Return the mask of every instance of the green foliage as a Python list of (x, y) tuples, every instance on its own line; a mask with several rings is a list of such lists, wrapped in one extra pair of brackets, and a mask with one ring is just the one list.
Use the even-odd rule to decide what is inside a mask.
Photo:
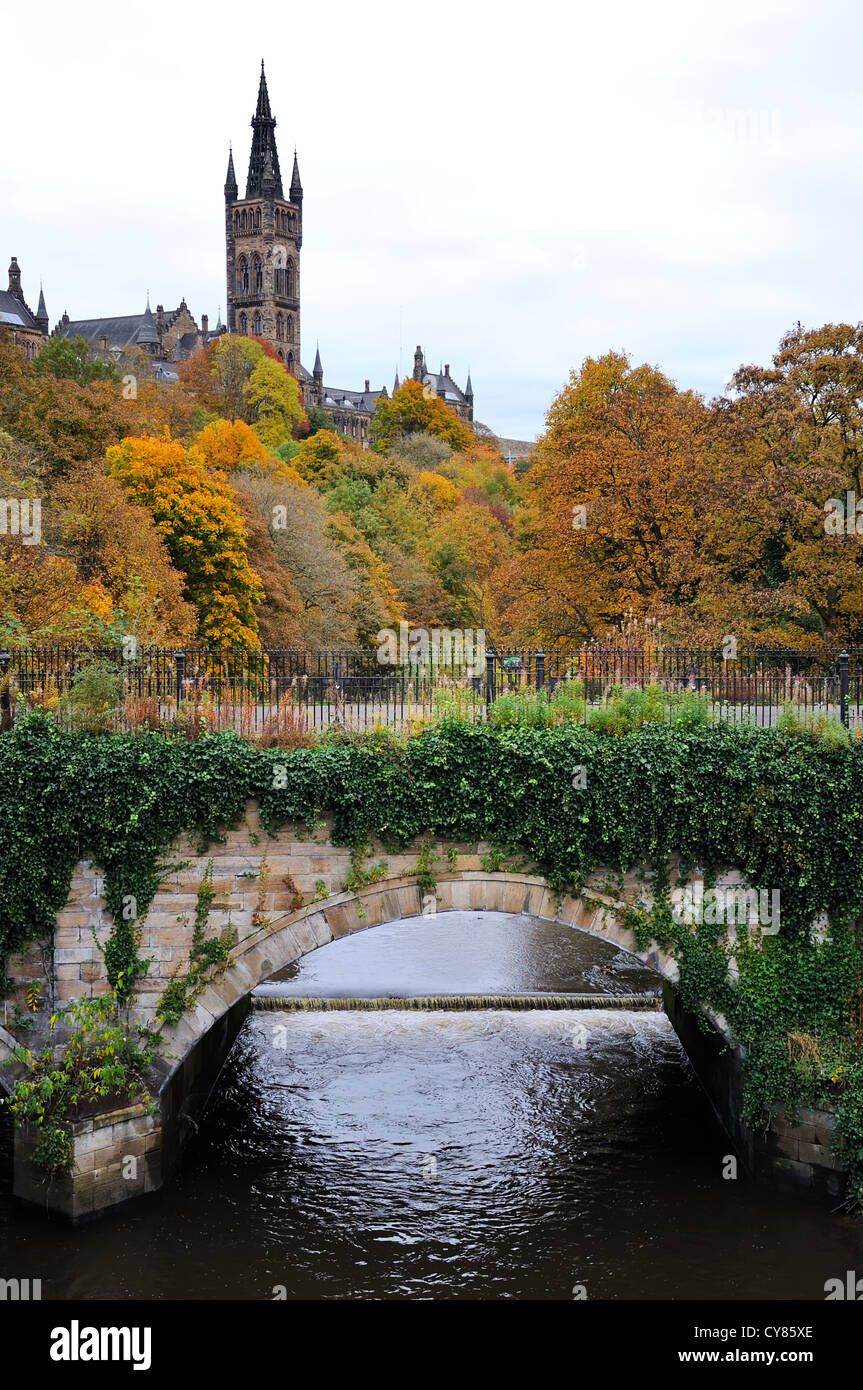
[(387, 864), (383, 861), (377, 865), (367, 870), (362, 866), (370, 848), (368, 840), (364, 837), (361, 841), (353, 846), (350, 862), (350, 869), (343, 886), (342, 892), (354, 892), (363, 887), (380, 880), (385, 877), (387, 870)]
[(163, 992), (156, 1010), (156, 1017), (164, 1027), (176, 1024), (193, 1001), (200, 993), (214, 973), (224, 969), (237, 938), (236, 932), (227, 927), (218, 937), (206, 937), (209, 913), (215, 893), (212, 882), (213, 860), (209, 859), (198, 889), (188, 968), (185, 973), (176, 975)]
[(583, 720), (585, 712), (584, 689), (580, 681), (573, 680), (559, 683), (550, 695), (544, 689), (536, 690), (526, 687), (502, 694), (488, 707), (488, 720), (494, 727), (505, 728), (520, 725), (533, 728), (550, 728), (567, 722)]
[(333, 431), (334, 427), (333, 419), (329, 413), (317, 406), (310, 406), (307, 411), (309, 426), (308, 434), (312, 435), (316, 433), (320, 430)]
[(432, 851), (430, 842), (426, 840), (422, 845), (414, 873), (419, 887), (424, 894), (430, 894), (435, 893), (437, 885), (437, 876), (432, 865), (440, 860), (441, 856)]
[(17, 1082), (6, 1103), (17, 1125), (35, 1125), (41, 1132), (32, 1160), (53, 1178), (70, 1169), (72, 1162), (72, 1139), (68, 1121), (87, 1109), (98, 1108), (111, 1098), (128, 1103), (135, 1098), (149, 1105), (150, 1099), (144, 1078), (153, 1057), (150, 1035), (143, 1028), (131, 1029), (120, 1021), (118, 992), (109, 995), (75, 1001), (51, 1019), (52, 1031), (59, 1019), (69, 1028), (69, 1035), (58, 1056), (51, 1045), (35, 1056), (28, 1048), (18, 1047), (12, 1057), (27, 1068), (27, 1075)]
[(707, 696), (690, 690), (671, 692), (665, 690), (657, 683), (644, 688), (619, 686), (612, 689), (610, 699), (602, 705), (591, 707), (587, 713), (588, 727), (607, 734), (628, 734), (645, 724), (666, 722), (683, 732), (705, 727), (710, 722), (710, 704)]
[[(639, 947), (645, 950), (653, 940), (674, 955), (680, 969), (679, 989), (683, 1003), (695, 1012), (707, 1007), (725, 1018), (735, 1039), (745, 1048), (744, 1119), (751, 1125), (767, 1125), (779, 1106), (793, 1116), (800, 1106), (829, 1108), (836, 1112), (838, 1134), (845, 1144), (843, 1162), (848, 1174), (848, 1200), (859, 1209), (863, 1204), (863, 920), (850, 921), (847, 914), (835, 913), (827, 940), (818, 940), (802, 929), (774, 937), (738, 931), (732, 943), (723, 926), (687, 926), (673, 921), (667, 893), (662, 893), (650, 913), (634, 907), (623, 914), (623, 923), (634, 930)], [(736, 983), (729, 972), (733, 957), (739, 973)]]
[(490, 873), (502, 872), (504, 865), (504, 855), (500, 850), (492, 849), (486, 854), (482, 856), (480, 862), (484, 871)]
[(791, 703), (786, 703), (777, 722), (777, 727), (782, 734), (800, 737), (820, 738), (823, 742), (836, 746), (843, 746), (849, 744), (851, 736), (848, 730), (839, 720), (822, 713), (818, 714), (808, 713)]
[(285, 463), (291, 463), (299, 452), (299, 444), (292, 439), (287, 439), (274, 450), (275, 456), (279, 458)]
[(85, 339), (79, 336), (74, 339), (52, 337), (47, 340), (34, 360), (33, 366), (38, 375), (50, 374), (57, 378), (74, 380), (79, 386), (85, 386), (94, 381), (120, 382), (120, 374), (114, 364), (91, 356), (89, 347)]
[(73, 727), (94, 732), (108, 730), (120, 699), (120, 678), (115, 665), (102, 657), (89, 663), (73, 676), (69, 692), (61, 698), (59, 707), (61, 712)]

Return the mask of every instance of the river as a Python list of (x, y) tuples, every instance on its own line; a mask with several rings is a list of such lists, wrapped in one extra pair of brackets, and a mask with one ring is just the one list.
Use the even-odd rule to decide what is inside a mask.
[[(863, 1264), (863, 1222), (721, 1175), (729, 1146), (663, 1013), (625, 1011), (380, 1011), (253, 1013), (242, 1030), (181, 1170), (167, 1188), (76, 1229), (54, 1222), (10, 1197), (8, 1129), (0, 1199), (0, 1249), (18, 1277), (42, 1278), (42, 1299), (573, 1299), (824, 1299), (824, 1281)], [(610, 945), (560, 925), (490, 913), (451, 913), (380, 927), (323, 947), (263, 990), (283, 995), (356, 996), (539, 992), (628, 993), (654, 987), (657, 979)]]

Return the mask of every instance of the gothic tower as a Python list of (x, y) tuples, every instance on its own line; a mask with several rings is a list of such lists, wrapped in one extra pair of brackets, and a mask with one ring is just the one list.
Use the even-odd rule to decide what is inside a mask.
[(227, 332), (257, 336), (271, 343), (293, 374), (300, 375), (300, 250), (302, 242), (302, 191), (296, 153), (288, 198), (284, 196), (275, 137), (276, 122), (271, 113), (264, 68), (262, 61), (257, 107), (252, 122), (253, 135), (245, 197), (240, 199), (231, 151), (225, 186), (227, 273)]

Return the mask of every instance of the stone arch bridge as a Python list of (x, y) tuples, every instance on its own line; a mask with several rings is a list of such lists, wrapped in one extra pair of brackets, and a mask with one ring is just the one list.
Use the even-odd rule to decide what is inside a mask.
[[(229, 830), (202, 855), (196, 839), (183, 835), (167, 852), (176, 865), (162, 884), (141, 924), (140, 955), (152, 963), (139, 983), (133, 1018), (152, 1025), (159, 999), (172, 978), (187, 971), (197, 893), (210, 859), (214, 893), (207, 924), (211, 936), (229, 927), (239, 937), (223, 969), (213, 973), (177, 1024), (163, 1029), (151, 1088), (159, 1103), (155, 1114), (139, 1104), (121, 1107), (72, 1122), (75, 1166), (71, 1176), (45, 1184), (30, 1159), (37, 1136), (16, 1129), (13, 1180), (15, 1194), (73, 1220), (87, 1219), (122, 1201), (156, 1190), (170, 1179), (250, 1007), (252, 991), (274, 973), (322, 945), (376, 925), (451, 910), (527, 914), (601, 937), (656, 971), (665, 1008), (736, 1151), (754, 1176), (781, 1176), (833, 1197), (841, 1190), (841, 1174), (830, 1151), (829, 1116), (801, 1119), (808, 1139), (819, 1138), (823, 1153), (800, 1158), (804, 1129), (779, 1121), (766, 1141), (741, 1122), (741, 1055), (717, 1018), (707, 1030), (682, 1008), (676, 991), (677, 967), (662, 950), (640, 951), (631, 932), (621, 925), (621, 908), (645, 885), (642, 876), (627, 875), (621, 901), (601, 890), (602, 874), (578, 897), (557, 895), (541, 877), (519, 869), (490, 868), (490, 845), (435, 842), (435, 892), (423, 891), (417, 881), (418, 847), (393, 855), (373, 850), (363, 867), (382, 876), (351, 891), (342, 891), (351, 873), (351, 850), (332, 845), (326, 825), (314, 834), (288, 827), (272, 838), (262, 831), (255, 804), (249, 802), (243, 826)], [(102, 874), (91, 861), (77, 864), (66, 905), (58, 915), (51, 957), (35, 945), (8, 965), (20, 1008), (32, 981), (42, 981), (41, 1020), (71, 1000), (109, 992), (102, 951), (113, 924), (104, 903)], [(0, 1024), (0, 1062), (9, 1057), (16, 1041), (7, 1020)], [(16, 1071), (0, 1067), (0, 1085), (8, 1090)]]

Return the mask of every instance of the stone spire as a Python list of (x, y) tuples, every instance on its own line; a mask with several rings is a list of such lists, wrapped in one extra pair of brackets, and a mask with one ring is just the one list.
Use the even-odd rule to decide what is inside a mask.
[(273, 181), (270, 187), (277, 198), (284, 198), (275, 137), (276, 122), (271, 113), (263, 61), (262, 59), (260, 82), (256, 111), (252, 119), (253, 137), (245, 197), (248, 199), (261, 196), (264, 191), (263, 183), (268, 153), (271, 160)]
[(396, 369), (394, 380), (393, 391), (394, 395), (400, 388), (400, 384), (399, 380), (398, 369)]
[(322, 385), (323, 379), (323, 371), (319, 349), (319, 346), (316, 351), (316, 354), (313, 371), (313, 377), (318, 385)]
[(49, 330), (49, 320), (42, 287), (40, 283), (40, 292), (37, 312), (35, 316), (36, 322), (46, 335)]
[(293, 168), (290, 189), (290, 202), (297, 204), (302, 204), (303, 191), (299, 173), (297, 153), (295, 148), (294, 155)]
[(231, 147), (229, 147), (229, 159), (225, 185), (224, 190), (226, 202), (232, 203), (237, 200), (238, 194), (238, 190)]
[(422, 382), (425, 374), (424, 357), (422, 347), (417, 345), (414, 356), (414, 365), (413, 378), (415, 381)]

